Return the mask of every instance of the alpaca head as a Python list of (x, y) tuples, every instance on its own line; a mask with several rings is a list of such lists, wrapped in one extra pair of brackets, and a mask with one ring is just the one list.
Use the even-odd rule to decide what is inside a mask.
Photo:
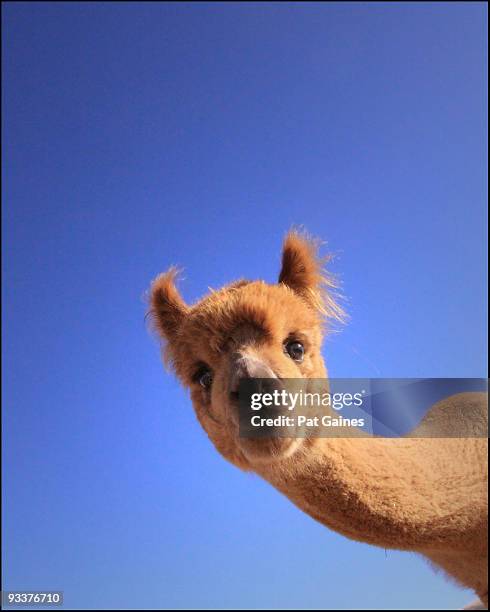
[(252, 439), (239, 437), (238, 414), (238, 384), (242, 378), (325, 378), (326, 371), (321, 354), (323, 323), (330, 318), (341, 319), (342, 312), (332, 295), (334, 284), (331, 277), (324, 272), (314, 242), (294, 232), (287, 235), (283, 246), (282, 266), (277, 284), (267, 284), (262, 281), (238, 281), (208, 295), (192, 306), (186, 304), (176, 288), (174, 268), (159, 276), (152, 284), (150, 298), (151, 313), (155, 327), (165, 344), (165, 357), (183, 384), (189, 388), (197, 417), (218, 451), (227, 459), (243, 469), (253, 469), (256, 464), (277, 461), (294, 453), (301, 445), (302, 438), (272, 438)]

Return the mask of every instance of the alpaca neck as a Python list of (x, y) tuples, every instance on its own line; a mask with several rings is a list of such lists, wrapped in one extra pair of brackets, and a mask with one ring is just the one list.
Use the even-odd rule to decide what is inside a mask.
[[(478, 470), (468, 475), (468, 460), (477, 464), (475, 455), (483, 454), (486, 440), (450, 439), (397, 439), (338, 438), (307, 440), (293, 456), (270, 465), (259, 467), (258, 472), (308, 514), (325, 525), (353, 539), (389, 548), (425, 551), (429, 548), (448, 548), (455, 550), (481, 535), (481, 505), (486, 496), (484, 479)], [(466, 485), (462, 496), (460, 486), (463, 481)]]

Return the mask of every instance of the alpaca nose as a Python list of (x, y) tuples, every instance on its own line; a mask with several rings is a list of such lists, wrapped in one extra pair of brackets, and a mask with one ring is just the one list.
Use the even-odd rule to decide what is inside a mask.
[(229, 385), (230, 397), (233, 400), (238, 400), (238, 395), (240, 380), (247, 379), (275, 379), (277, 382), (277, 377), (271, 368), (265, 363), (254, 356), (240, 353), (235, 353), (232, 357), (232, 361)]

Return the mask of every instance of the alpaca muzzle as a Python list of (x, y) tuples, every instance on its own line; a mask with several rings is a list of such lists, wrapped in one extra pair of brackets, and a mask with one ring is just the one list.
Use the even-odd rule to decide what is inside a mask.
[(282, 388), (281, 382), (272, 369), (264, 362), (258, 358), (247, 353), (236, 352), (232, 355), (231, 360), (229, 387), (230, 400), (237, 402), (239, 398), (240, 381), (245, 380), (256, 380), (258, 388), (256, 392), (270, 392), (276, 389)]

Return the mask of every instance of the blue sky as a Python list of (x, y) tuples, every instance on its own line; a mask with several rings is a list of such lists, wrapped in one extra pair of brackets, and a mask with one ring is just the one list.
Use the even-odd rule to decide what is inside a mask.
[(486, 377), (487, 28), (484, 3), (303, 4), (7, 3), (3, 5), (3, 440), (3, 589), (64, 589), (67, 608), (442, 608), (462, 606), (472, 597), (435, 574), (417, 557), (352, 542), (319, 526), (259, 478), (241, 473), (219, 457), (195, 421), (187, 394), (162, 368), (157, 344), (144, 325), (144, 292), (155, 275), (173, 263), (185, 268), (181, 289), (187, 301), (240, 276), (276, 282), (282, 237), (293, 223), (321, 238), (336, 255), (333, 270), (341, 276), (351, 319), (342, 332), (327, 340), (324, 352), (332, 377)]

